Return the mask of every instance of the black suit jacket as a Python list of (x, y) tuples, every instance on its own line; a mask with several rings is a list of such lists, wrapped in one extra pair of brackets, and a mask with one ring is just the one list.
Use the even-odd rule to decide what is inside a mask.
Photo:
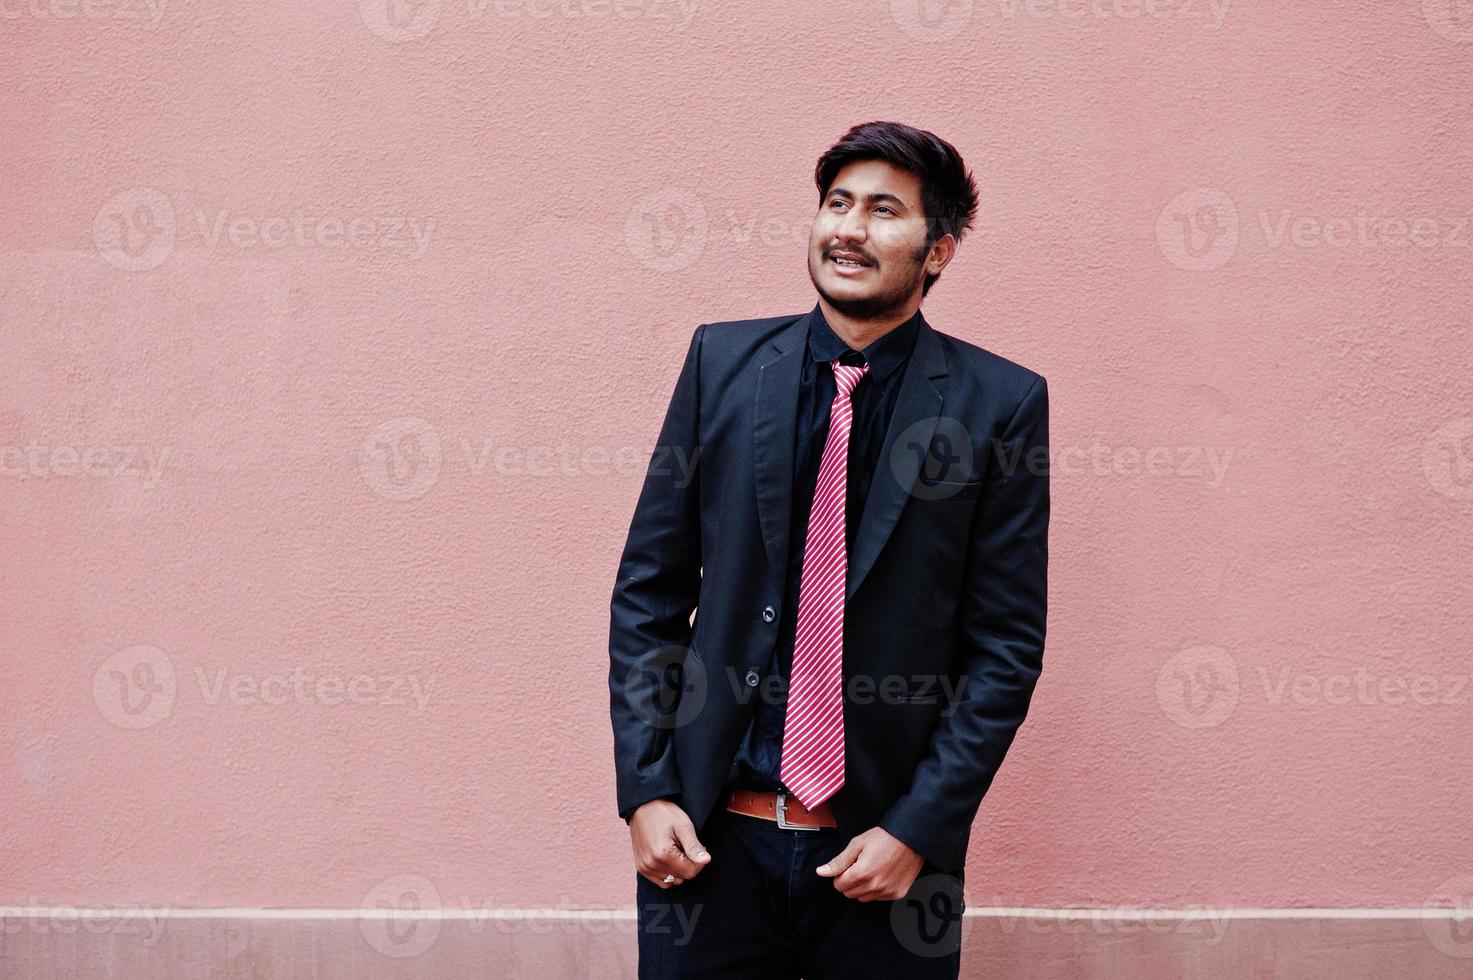
[[(1021, 365), (936, 330), (922, 319), (849, 559), (844, 628), (845, 784), (831, 800), (844, 841), (877, 824), (913, 848), (940, 871), (962, 871), (974, 816), (1024, 717), (1040, 672), (1045, 638), (1048, 501), (1047, 381)], [(619, 813), (626, 818), (648, 799), (677, 795), (699, 832), (722, 796), (731, 760), (762, 693), (761, 677), (776, 642), (791, 513), (796, 395), (809, 315), (701, 324), (693, 334), (632, 519), (612, 595), (609, 678)]]

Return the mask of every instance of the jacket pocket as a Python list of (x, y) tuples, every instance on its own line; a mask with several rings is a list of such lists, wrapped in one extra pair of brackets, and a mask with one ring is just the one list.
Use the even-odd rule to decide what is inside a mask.
[(920, 484), (917, 491), (918, 495), (923, 495), (926, 499), (938, 501), (964, 501), (975, 500), (979, 494), (983, 481), (979, 479), (972, 481), (938, 481)]
[(922, 694), (907, 691), (896, 695), (897, 703), (930, 704), (939, 702), (940, 697), (939, 693)]

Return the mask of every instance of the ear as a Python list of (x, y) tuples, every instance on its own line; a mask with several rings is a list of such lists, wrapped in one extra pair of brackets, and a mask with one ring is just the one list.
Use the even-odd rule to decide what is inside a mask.
[(958, 247), (958, 243), (955, 237), (949, 233), (944, 235), (933, 244), (927, 256), (925, 263), (925, 272), (929, 275), (939, 275), (954, 256)]

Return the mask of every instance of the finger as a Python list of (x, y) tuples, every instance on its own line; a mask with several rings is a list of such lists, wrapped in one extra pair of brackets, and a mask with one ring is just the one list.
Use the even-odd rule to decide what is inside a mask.
[(822, 876), (833, 877), (840, 875), (852, 867), (856, 862), (862, 852), (862, 846), (852, 842), (836, 856), (817, 868), (817, 873)]
[(663, 844), (654, 848), (649, 854), (642, 872), (661, 880), (665, 875), (670, 874), (682, 880), (693, 877), (701, 868), (684, 857), (677, 842), (672, 837)]
[[(657, 860), (666, 865), (668, 872), (683, 878), (694, 877), (705, 865), (706, 861), (698, 862), (687, 856), (694, 852), (706, 853), (705, 849), (696, 838), (693, 825), (687, 819), (673, 823), (670, 829), (670, 835), (657, 855)], [(688, 845), (683, 841), (690, 841)]]
[(885, 891), (872, 876), (856, 877), (852, 882), (840, 884), (840, 879), (835, 879), (835, 888), (851, 900), (867, 903), (885, 898)]
[(705, 847), (696, 836), (693, 825), (688, 822), (683, 825), (677, 824), (676, 831), (676, 836), (684, 856), (699, 868), (709, 863), (711, 856)]
[(859, 854), (853, 862), (839, 871), (834, 878), (835, 887), (851, 896), (869, 891), (874, 887), (872, 862), (866, 859), (865, 855)]
[(641, 871), (641, 875), (661, 889), (668, 889), (682, 883), (685, 880), (676, 875), (673, 880), (667, 882), (665, 878), (671, 873), (662, 871), (647, 872)]

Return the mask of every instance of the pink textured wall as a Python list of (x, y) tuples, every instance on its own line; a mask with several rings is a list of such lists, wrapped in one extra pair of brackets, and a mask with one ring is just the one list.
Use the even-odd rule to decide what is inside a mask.
[(615, 816), (605, 680), (608, 594), (645, 459), (691, 332), (702, 321), (803, 312), (815, 302), (804, 268), (815, 157), (854, 122), (894, 118), (937, 131), (964, 152), (984, 192), (980, 222), (924, 306), (931, 323), (1049, 377), (1055, 464), (1049, 652), (1035, 707), (979, 818), (966, 887), (971, 905), (1416, 906), (1459, 887), (1471, 897), (1473, 775), (1458, 754), (1473, 735), (1468, 557), (1473, 541), (1473, 412), (1468, 311), (1473, 295), (1473, 21), (1439, 0), (1356, 5), (1106, 1), (787, 4), (613, 0), (215, 4), (0, 0), (0, 214), (0, 611), (7, 668), (0, 694), (0, 903), (354, 907), (417, 888), (450, 907), (630, 905), (634, 880), (625, 827)]

